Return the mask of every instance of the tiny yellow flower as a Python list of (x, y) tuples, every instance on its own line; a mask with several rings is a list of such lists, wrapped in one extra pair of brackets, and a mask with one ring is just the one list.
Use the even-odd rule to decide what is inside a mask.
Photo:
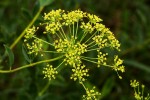
[(53, 68), (52, 65), (47, 64), (47, 65), (43, 70), (43, 74), (45, 75), (44, 78), (48, 78), (50, 80), (55, 79), (55, 75), (59, 73), (57, 72), (56, 68)]

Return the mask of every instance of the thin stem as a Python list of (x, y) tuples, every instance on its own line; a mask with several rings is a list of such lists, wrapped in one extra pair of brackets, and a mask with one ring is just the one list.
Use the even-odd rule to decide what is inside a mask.
[[(98, 44), (93, 44), (95, 45), (92, 45), (89, 47), (87, 49), (91, 48), (97, 45)], [(93, 41), (93, 43), (94, 43), (94, 42)]]
[(66, 38), (64, 37), (62, 32), (59, 30), (59, 32), (61, 35), (64, 40)]
[(96, 48), (94, 49), (90, 49), (86, 51), (89, 51), (99, 50), (99, 48)]
[(87, 34), (89, 32), (84, 32), (80, 40), (80, 43), (82, 41)]
[(69, 30), (70, 38), (72, 37), (71, 32), (71, 28), (69, 24), (68, 28), (69, 26)]
[(66, 52), (62, 52), (50, 51), (42, 51), (40, 52), (49, 53), (64, 53)]
[(86, 61), (90, 61), (89, 62), (97, 64), (97, 62), (87, 59), (83, 57), (80, 58)]
[(88, 42), (98, 31), (97, 31), (89, 38), (87, 38), (89, 39), (84, 42), (84, 43)]
[[(34, 23), (40, 14), (44, 7), (40, 7), (39, 11), (38, 11), (32, 20), (28, 25), (22, 32), (18, 38), (11, 44), (10, 49), (13, 49), (15, 46), (21, 39), (25, 34), (27, 29), (31, 27)], [(0, 63), (2, 63), (4, 59), (5, 59), (7, 55), (5, 51), (4, 56), (3, 54), (1, 61), (0, 59)]]
[(97, 59), (99, 58), (95, 58), (89, 57), (81, 56), (82, 58), (93, 59)]
[(73, 24), (73, 38), (74, 36), (74, 22)]
[(81, 80), (80, 84), (84, 87), (85, 91), (87, 91), (86, 87), (85, 86)]
[(48, 42), (43, 40), (43, 39), (38, 38), (35, 36), (32, 37), (39, 40), (52, 46), (54, 46), (54, 45)]
[(37, 13), (32, 20), (28, 25), (23, 31), (17, 39), (11, 44), (10, 48), (13, 49), (14, 47), (20, 40), (25, 34), (27, 29), (31, 27), (39, 16), (44, 7), (40, 7), (39, 11)]
[[(87, 44), (87, 46), (89, 46), (94, 43), (95, 41), (90, 42), (92, 43)], [(95, 43), (95, 45), (96, 45), (96, 44)], [(92, 45), (92, 46), (93, 46), (94, 45)], [(90, 48), (91, 47), (89, 47), (89, 48)]]
[[(84, 57), (82, 57), (80, 58), (86, 61), (88, 61), (92, 63), (99, 64), (97, 62), (90, 60)], [(100, 65), (109, 67), (113, 68), (115, 66), (101, 64)]]
[(38, 96), (42, 96), (43, 94), (48, 88), (50, 84), (50, 79), (47, 84), (45, 86), (38, 94)]
[(55, 68), (57, 69), (65, 62), (63, 61)]
[(77, 37), (78, 27), (78, 21), (77, 24), (76, 28), (75, 39)]
[(12, 73), (20, 70), (25, 68), (32, 67), (38, 64), (49, 62), (51, 62), (59, 59), (63, 57), (64, 56), (60, 56), (52, 59), (46, 60), (44, 60), (37, 62), (26, 65), (19, 67), (15, 69), (9, 70), (0, 70), (0, 73)]
[(67, 39), (66, 35), (61, 25), (61, 29), (62, 33), (66, 39)]
[(144, 99), (144, 94), (143, 96), (144, 92), (144, 87), (142, 87), (142, 100)]
[(63, 39), (63, 37), (61, 38), (56, 32), (56, 34), (59, 39)]

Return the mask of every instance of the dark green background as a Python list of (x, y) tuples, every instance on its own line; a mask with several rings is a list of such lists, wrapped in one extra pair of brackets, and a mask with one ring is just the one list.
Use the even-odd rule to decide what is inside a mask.
[[(91, 76), (89, 79), (89, 85), (95, 85), (99, 90), (101, 92), (105, 94), (101, 100), (134, 100), (133, 90), (130, 86), (130, 79), (136, 79), (147, 86), (145, 92), (150, 92), (150, 0), (55, 0), (50, 4), (45, 7), (37, 21), (33, 24), (36, 25), (42, 21), (43, 12), (47, 12), (53, 9), (62, 9), (70, 11), (72, 10), (79, 9), (99, 16), (103, 19), (103, 23), (114, 33), (116, 37), (121, 43), (121, 52), (119, 52), (119, 57), (124, 60), (124, 64), (126, 67), (126, 72), (122, 74), (123, 78), (121, 81), (118, 77), (115, 72), (108, 68), (101, 68), (99, 69), (95, 68), (90, 72)], [(53, 82), (43, 96), (38, 97), (38, 93), (48, 81), (43, 79), (43, 75), (41, 73), (41, 67), (44, 65), (39, 65), (39, 66), (26, 69), (16, 72), (9, 74), (0, 74), (0, 100), (76, 100), (80, 99), (81, 95), (86, 93), (83, 89), (78, 83), (68, 79), (70, 74), (69, 70), (63, 70), (62, 75), (58, 76), (58, 79)], [(39, 4), (38, 0), (0, 0), (0, 60), (5, 51), (4, 44), (10, 46), (26, 27), (35, 15), (39, 8)], [(13, 50), (15, 57), (15, 61), (13, 67), (14, 68), (18, 67), (27, 63), (22, 53), (23, 38), (15, 47)], [(0, 69), (9, 69), (8, 65), (8, 56), (0, 65)]]

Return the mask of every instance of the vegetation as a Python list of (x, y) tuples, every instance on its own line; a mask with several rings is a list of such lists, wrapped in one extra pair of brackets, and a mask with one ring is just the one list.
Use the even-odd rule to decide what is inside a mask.
[(150, 82), (150, 61), (149, 63), (150, 54), (149, 50), (150, 36), (150, 12), (149, 14), (150, 4), (149, 0), (133, 0), (132, 2), (128, 0), (121, 1), (115, 0), (87, 0), (89, 1), (81, 0), (66, 0), (65, 2), (62, 0), (16, 0), (12, 2), (11, 0), (0, 0), (0, 18), (1, 22), (0, 27), (0, 83), (0, 99), (3, 100), (59, 100), (78, 100), (82, 99), (89, 100), (136, 100), (149, 100)]

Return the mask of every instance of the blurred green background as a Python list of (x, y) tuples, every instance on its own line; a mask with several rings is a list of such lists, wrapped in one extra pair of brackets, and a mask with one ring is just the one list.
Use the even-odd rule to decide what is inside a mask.
[[(103, 24), (110, 28), (110, 30), (114, 33), (116, 37), (121, 43), (121, 52), (119, 52), (119, 56), (124, 60), (124, 64), (126, 67), (126, 72), (122, 74), (123, 78), (121, 81), (118, 77), (115, 72), (108, 68), (92, 69), (91, 76), (89, 80), (89, 85), (94, 85), (98, 88), (100, 92), (104, 93), (102, 100), (134, 100), (133, 90), (130, 86), (130, 79), (136, 79), (147, 86), (146, 87), (145, 92), (150, 92), (150, 0), (54, 0), (49, 4), (45, 4), (44, 8), (42, 12), (39, 17), (34, 24), (35, 25), (42, 21), (43, 12), (47, 12), (53, 9), (62, 9), (72, 11), (70, 10), (80, 9), (87, 12), (100, 16), (103, 20)], [(43, 96), (39, 97), (38, 92), (44, 87), (48, 80), (44, 80), (41, 74), (40, 69), (41, 64), (39, 67), (35, 67), (29, 68), (16, 72), (9, 74), (0, 74), (0, 100), (80, 100), (80, 98), (85, 92), (81, 86), (76, 82), (69, 80), (68, 74), (69, 74), (68, 70), (64, 70), (62, 73), (62, 76), (58, 76), (58, 79), (52, 82), (48, 89)], [(16, 38), (17, 38), (30, 22), (38, 10), (40, 5), (38, 2), (42, 0), (0, 0), (0, 60), (5, 52), (4, 44), (10, 46)], [(15, 61), (13, 67), (14, 68), (18, 67), (27, 63), (22, 53), (22, 49), (23, 39), (13, 48), (13, 52), (15, 56)], [(0, 69), (9, 69), (8, 64), (8, 57), (6, 57), (0, 65)], [(46, 0), (44, 1), (50, 1)]]

